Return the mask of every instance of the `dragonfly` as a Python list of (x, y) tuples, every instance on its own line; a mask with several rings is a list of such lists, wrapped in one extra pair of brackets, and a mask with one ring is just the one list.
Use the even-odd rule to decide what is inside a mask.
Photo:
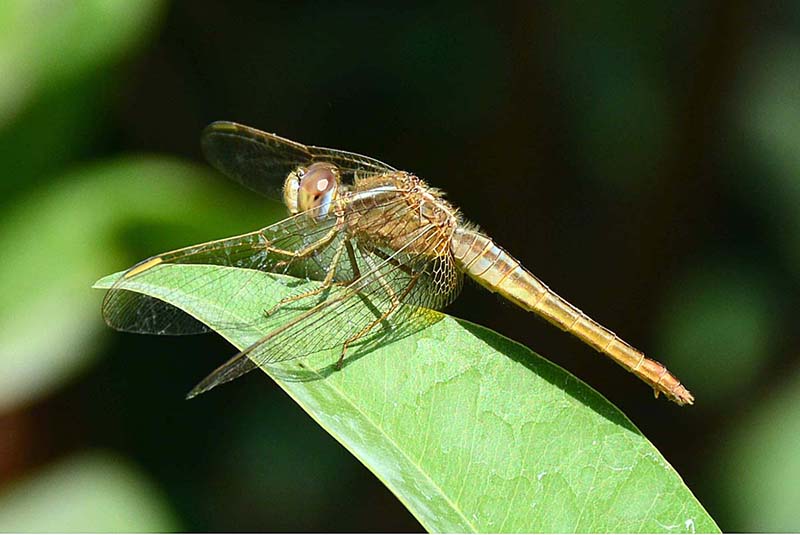
[(224, 174), (257, 193), (282, 196), (290, 215), (281, 221), (246, 234), (187, 247), (151, 257), (129, 268), (108, 291), (103, 302), (103, 317), (112, 328), (128, 332), (158, 334), (195, 334), (212, 329), (164, 300), (124, 289), (125, 284), (164, 264), (205, 264), (219, 270), (214, 281), (195, 291), (212, 292), (235, 267), (317, 281), (315, 289), (291, 293), (263, 315), (281, 318), (262, 337), (227, 361), (196, 386), (187, 397), (193, 397), (260, 367), (297, 358), (328, 348), (339, 349), (338, 369), (350, 348), (369, 336), (378, 339), (420, 317), (419, 310), (441, 310), (459, 296), (465, 276), (574, 336), (628, 370), (652, 388), (656, 397), (660, 394), (680, 405), (693, 404), (694, 398), (675, 375), (555, 293), (510, 254), (465, 219), (441, 192), (411, 173), (397, 169), (378, 160), (347, 151), (305, 145), (240, 124), (220, 121), (207, 126), (202, 135), (203, 152), (210, 163)]

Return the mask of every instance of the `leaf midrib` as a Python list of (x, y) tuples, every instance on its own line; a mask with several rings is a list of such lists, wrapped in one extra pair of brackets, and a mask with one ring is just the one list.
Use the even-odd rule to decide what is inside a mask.
[[(438, 493), (445, 501), (459, 516), (470, 529), (472, 533), (478, 533), (477, 529), (462, 511), (420, 465), (415, 461), (386, 433), (381, 425), (377, 424), (356, 404), (336, 386), (326, 382), (326, 386), (335, 392), (353, 408), (367, 422), (380, 432), (381, 436), (413, 466)], [(327, 427), (323, 422), (319, 421), (311, 411), (307, 411), (317, 423), (329, 433), (339, 438), (338, 434)], [(346, 442), (339, 440), (342, 444), (366, 466), (371, 466), (354, 451), (348, 447)], [(284, 387), (284, 391), (305, 409), (309, 408), (301, 400), (293, 396), (291, 392)], [(409, 510), (414, 511), (404, 500), (400, 494), (394, 493)], [(379, 474), (372, 472), (385, 484), (391, 488), (391, 484), (381, 478)], [(428, 532), (432, 532), (422, 519), (418, 518)], [(313, 373), (321, 380), (325, 379), (315, 370)], [(283, 389), (283, 383), (276, 381)]]

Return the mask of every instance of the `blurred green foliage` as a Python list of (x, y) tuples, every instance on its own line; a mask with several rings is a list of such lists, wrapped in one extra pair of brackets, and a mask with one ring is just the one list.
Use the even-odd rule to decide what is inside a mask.
[[(0, 364), (0, 510), (18, 530), (67, 526), (59, 501), (71, 495), (86, 522), (75, 529), (194, 530), (414, 531), (421, 528), (388, 491), (261, 376), (185, 404), (181, 395), (232, 350), (217, 339), (158, 340), (111, 334), (100, 321), (99, 296), (87, 287), (98, 277), (160, 251), (257, 228), (279, 216), (280, 208), (239, 191), (197, 164), (199, 130), (213, 119), (235, 120), (306, 142), (363, 152), (419, 173), (564, 296), (670, 367), (699, 397), (688, 412), (651, 400), (636, 381), (553, 329), (468, 287), (450, 313), (492, 327), (555, 361), (599, 389), (626, 413), (676, 468), (725, 531), (800, 530), (795, 508), (800, 342), (793, 315), (800, 305), (800, 180), (800, 11), (794, 1), (760, 5), (731, 2), (510, 3), (499, 5), (444, 1), (396, 8), (375, 4), (88, 0), (14, 0), (0, 3), (0, 283)], [(115, 452), (98, 463), (74, 462), (113, 478), (122, 499), (138, 511), (119, 529), (104, 523), (102, 496), (61, 491), (47, 471), (97, 449)], [(92, 479), (75, 476), (86, 489)]]
[(763, 212), (764, 219), (771, 224), (771, 234), (778, 250), (794, 271), (800, 266), (800, 212), (797, 208), (800, 203), (800, 182), (797, 175), (800, 170), (800, 70), (800, 39), (797, 35), (779, 34), (761, 44), (750, 53), (747, 75), (742, 86), (738, 113), (748, 152), (759, 172), (751, 177), (743, 186), (742, 195), (755, 204), (754, 208)]
[[(94, 354), (90, 349), (92, 341), (106, 329), (96, 321), (100, 297), (86, 292), (86, 284), (100, 271), (129, 262), (129, 250), (141, 244), (140, 228), (181, 227), (197, 213), (206, 214), (200, 227), (208, 233), (243, 230), (248, 223), (256, 227), (270, 213), (253, 202), (245, 214), (253, 214), (252, 218), (239, 214), (246, 203), (220, 186), (205, 169), (170, 159), (141, 156), (88, 165), (55, 180), (47, 191), (21, 199), (13, 209), (6, 212), (0, 232), (0, 248), (16, 253), (0, 266), (0, 279), (7, 289), (0, 298), (0, 306), (15, 313), (0, 318), (0, 356), (6, 371), (0, 379), (0, 410), (28, 401), (74, 376)], [(41, 318), (49, 318), (47, 330), (41, 331)]]
[(762, 404), (744, 416), (736, 427), (722, 436), (718, 444), (717, 461), (712, 464), (711, 470), (719, 480), (720, 499), (732, 516), (732, 520), (744, 531), (792, 532), (796, 530), (798, 520), (797, 505), (800, 501), (800, 487), (796, 484), (800, 477), (800, 458), (797, 454), (798, 440), (800, 433), (800, 375), (796, 374), (769, 396)]
[[(684, 376), (693, 378), (693, 393), (703, 400), (704, 405), (724, 404), (748, 387), (752, 380), (765, 366), (774, 347), (770, 347), (775, 336), (773, 331), (776, 299), (773, 289), (766, 287), (763, 273), (745, 267), (741, 261), (709, 258), (706, 266), (696, 265), (682, 277), (677, 278), (666, 301), (660, 324), (658, 353)], [(719, 365), (724, 355), (724, 367)]]
[(142, 46), (155, 28), (155, 19), (163, 4), (160, 0), (144, 0), (137, 2), (126, 2), (118, 0), (84, 0), (80, 2), (52, 2), (45, 0), (9, 0), (3, 4), (0, 14), (0, 69), (3, 73), (0, 84), (0, 127), (9, 125), (38, 98), (59, 88), (72, 85), (83, 79), (92, 78), (97, 70), (109, 68)]
[(0, 530), (7, 532), (164, 532), (179, 530), (179, 525), (171, 512), (167, 509), (161, 492), (124, 459), (102, 453), (84, 453), (38, 472), (26, 480), (18, 482), (5, 491), (0, 499)]
[(0, 138), (0, 153), (33, 156), (9, 159), (5, 164), (0, 193), (27, 187), (68, 163), (70, 159), (88, 152), (104, 127), (112, 89), (119, 87), (119, 63), (139, 50), (156, 29), (164, 4), (159, 0), (145, 0), (138, 2), (91, 0), (52, 2), (45, 0), (9, 0), (0, 7)]

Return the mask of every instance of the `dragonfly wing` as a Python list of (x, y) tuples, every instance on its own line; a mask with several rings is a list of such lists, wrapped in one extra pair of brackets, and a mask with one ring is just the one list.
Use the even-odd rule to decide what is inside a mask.
[(338, 167), (343, 178), (352, 182), (356, 177), (393, 172), (394, 168), (373, 158), (345, 151), (304, 145), (287, 139), (236, 123), (220, 121), (210, 124), (204, 131), (202, 137), (202, 145), (205, 156), (214, 167), (251, 190), (274, 197), (278, 196), (288, 175), (300, 167), (306, 167), (312, 163), (320, 161), (332, 163)]
[[(154, 256), (136, 265), (123, 274), (106, 294), (103, 304), (103, 315), (109, 326), (122, 331), (152, 334), (193, 334), (207, 332), (210, 328), (174, 306), (140, 292), (147, 289), (127, 290), (125, 286), (135, 286), (144, 275), (164, 264), (208, 264), (223, 267), (235, 267), (290, 275), (315, 280), (324, 278), (336, 242), (342, 238), (336, 234), (337, 220), (334, 215), (322, 220), (316, 220), (303, 214), (297, 214), (258, 231), (184, 248)], [(233, 270), (219, 268), (212, 283), (206, 277), (202, 284), (190, 278), (185, 279), (174, 289), (174, 293), (189, 293), (200, 297), (213, 294)], [(275, 253), (273, 249), (295, 252), (313, 245), (318, 245), (311, 255), (301, 258)], [(238, 294), (248, 291), (245, 283)], [(213, 324), (215, 318), (203, 318)], [(348, 272), (343, 268), (342, 277)]]
[(325, 293), (287, 304), (275, 312), (275, 327), (260, 340), (225, 363), (194, 388), (188, 397), (197, 395), (263, 365), (312, 355), (324, 351), (341, 348), (347, 343), (364, 344), (370, 347), (394, 337), (403, 337), (439, 318), (424, 309), (441, 309), (452, 301), (459, 293), (462, 283), (462, 275), (449, 255), (435, 256), (436, 244), (431, 238), (435, 233), (432, 229), (415, 236), (414, 243), (431, 243), (428, 249), (416, 248), (416, 252), (411, 253), (411, 241), (405, 248), (398, 251), (377, 248), (370, 244), (359, 244), (356, 238), (352, 240), (360, 277), (346, 286), (333, 286)]

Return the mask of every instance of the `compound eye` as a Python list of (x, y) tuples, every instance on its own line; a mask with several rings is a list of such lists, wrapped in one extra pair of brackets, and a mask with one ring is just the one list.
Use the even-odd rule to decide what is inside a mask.
[(318, 208), (315, 217), (322, 217), (327, 214), (331, 201), (335, 198), (339, 181), (338, 169), (331, 164), (321, 162), (310, 165), (300, 180), (298, 195), (298, 207), (301, 212)]

